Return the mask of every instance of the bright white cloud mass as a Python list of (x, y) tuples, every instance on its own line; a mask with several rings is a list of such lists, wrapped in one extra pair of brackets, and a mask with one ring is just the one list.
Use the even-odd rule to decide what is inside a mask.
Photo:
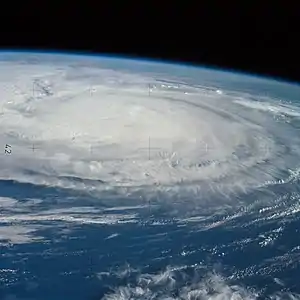
[[(299, 195), (292, 184), (287, 193), (282, 192), (288, 184), (299, 181), (300, 167), (300, 108), (299, 104), (300, 86), (231, 73), (149, 62), (48, 54), (1, 54), (0, 56), (0, 167), (0, 245), (23, 244), (48, 240), (43, 230), (53, 228), (64, 237), (76, 226), (85, 224), (104, 225), (147, 223), (141, 216), (145, 210), (166, 204), (168, 217), (181, 228), (187, 225), (193, 226), (195, 233), (212, 229), (228, 222), (232, 229), (241, 225), (233, 222), (255, 207), (256, 211), (243, 226), (267, 222), (279, 223), (282, 218), (288, 219), (300, 212)], [(122, 284), (106, 295), (104, 299), (151, 299), (173, 299), (175, 289), (181, 299), (257, 299), (257, 294), (238, 286), (229, 285), (218, 275), (214, 274), (204, 278), (195, 277), (189, 286), (178, 284), (182, 271), (170, 269), (156, 274), (138, 274), (133, 285)], [(255, 243), (264, 248), (278, 239), (285, 226), (277, 224), (276, 229), (272, 229), (259, 236), (232, 242), (232, 246)], [(104, 240), (109, 243), (123, 236), (116, 230), (106, 233)], [(166, 237), (148, 233), (147, 243), (152, 244)], [(149, 226), (164, 225), (171, 220), (162, 218), (149, 221)], [(289, 264), (299, 260), (296, 250), (290, 250)], [(182, 257), (199, 250), (179, 249)], [(289, 299), (299, 299), (298, 295), (288, 294)], [(11, 186), (15, 184), (14, 195), (9, 194)], [(277, 295), (271, 299), (283, 299), (284, 294)], [(209, 292), (209, 285), (215, 293), (213, 298)], [(102, 201), (105, 205), (93, 205)]]
[[(39, 55), (11, 56), (3, 54), (0, 64), (1, 116), (0, 144), (3, 150), (0, 160), (0, 179), (70, 189), (91, 193), (100, 198), (132, 199), (131, 205), (145, 204), (150, 201), (186, 203), (188, 208), (200, 208), (202, 212), (207, 208), (234, 206), (239, 204), (236, 197), (258, 189), (263, 193), (266, 187), (298, 179), (300, 137), (298, 131), (300, 108), (286, 98), (276, 99), (267, 93), (274, 89), (269, 81), (252, 77), (237, 76), (214, 71), (168, 65), (153, 67), (152, 63), (80, 57), (72, 60), (72, 56)], [(292, 98), (300, 87), (275, 82), (276, 86), (288, 87)], [(247, 84), (265, 88), (255, 94), (247, 92)], [(26, 214), (23, 218), (34, 218)], [(17, 215), (16, 219), (22, 219), (22, 215)], [(75, 220), (69, 216), (65, 220)]]
[[(130, 195), (137, 192), (149, 198), (163, 195), (168, 198), (191, 196), (201, 203), (201, 198), (212, 193), (222, 195), (224, 202), (234, 194), (247, 191), (287, 177), (286, 170), (296, 171), (295, 161), (298, 157), (299, 136), (289, 123), (299, 118), (300, 110), (294, 105), (262, 96), (223, 90), (212, 87), (208, 89), (195, 84), (190, 85), (185, 81), (179, 82), (175, 75), (171, 78), (156, 73), (131, 71), (128, 67), (120, 71), (109, 68), (107, 60), (94, 66), (85, 58), (72, 65), (59, 61), (40, 62), (35, 64), (10, 60), (1, 62), (0, 87), (2, 108), (0, 142), (4, 150), (6, 144), (10, 145), (11, 155), (1, 155), (1, 178), (39, 184), (79, 189), (103, 191), (117, 190), (122, 195)], [(199, 71), (199, 81), (205, 81), (205, 71)], [(236, 80), (229, 77), (229, 84), (234, 85)]]

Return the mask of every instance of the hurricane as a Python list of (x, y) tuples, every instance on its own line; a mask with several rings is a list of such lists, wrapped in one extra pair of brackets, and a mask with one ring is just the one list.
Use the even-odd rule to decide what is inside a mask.
[[(0, 140), (3, 150), (0, 159), (0, 280), (0, 299), (183, 299), (300, 299), (300, 288), (296, 278), (299, 274), (299, 229), (300, 122), (299, 85), (272, 79), (206, 68), (120, 58), (41, 53), (4, 53), (0, 54), (1, 127)], [(51, 285), (56, 285), (56, 290), (48, 290)]]

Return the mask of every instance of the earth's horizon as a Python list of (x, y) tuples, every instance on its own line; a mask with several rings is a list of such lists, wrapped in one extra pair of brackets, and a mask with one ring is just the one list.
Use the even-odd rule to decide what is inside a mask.
[(0, 300), (156, 299), (167, 300), (274, 299), (300, 299), (299, 268), (300, 246), (299, 232), (300, 193), (299, 181), (300, 167), (300, 85), (251, 75), (193, 66), (117, 57), (59, 53), (0, 52), (0, 143), (3, 150), (0, 159)]

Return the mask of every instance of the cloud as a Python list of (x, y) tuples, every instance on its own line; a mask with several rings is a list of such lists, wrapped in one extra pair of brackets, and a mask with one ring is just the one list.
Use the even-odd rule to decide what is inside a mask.
[(99, 274), (99, 280), (105, 280), (105, 276), (111, 277), (115, 276), (122, 279), (126, 278), (130, 284), (111, 287), (111, 291), (106, 293), (101, 299), (106, 300), (137, 299), (157, 299), (182, 300), (186, 299), (203, 300), (233, 300), (237, 299), (250, 300), (260, 299), (262, 296), (266, 299), (281, 299), (294, 300), (299, 299), (300, 295), (286, 292), (284, 293), (281, 292), (268, 295), (263, 294), (263, 291), (257, 291), (252, 288), (235, 284), (229, 279), (215, 272), (210, 273), (198, 266), (194, 267), (186, 266), (179, 267), (169, 266), (163, 271), (151, 274), (143, 273), (139, 270), (133, 269), (128, 266), (126, 268), (122, 268), (114, 273), (113, 271), (106, 274)]
[[(297, 130), (291, 126), (292, 117), (299, 117), (300, 111), (298, 106), (264, 96), (234, 91), (233, 83), (239, 86), (237, 78), (216, 73), (217, 82), (222, 88), (199, 85), (199, 79), (204, 82), (210, 78), (207, 70), (190, 70), (194, 77), (180, 81), (177, 71), (168, 76), (148, 71), (140, 63), (139, 72), (128, 69), (129, 62), (120, 63), (120, 70), (110, 69), (110, 60), (97, 60), (93, 66), (91, 59), (80, 58), (76, 61), (69, 58), (64, 62), (57, 56), (44, 55), (38, 58), (36, 64), (26, 63), (26, 58), (1, 62), (1, 104), (2, 108), (0, 142), (3, 148), (8, 144), (12, 153), (0, 156), (0, 178), (35, 184), (97, 193), (98, 196), (143, 197), (149, 199), (163, 199), (167, 202), (175, 198), (185, 201), (189, 199), (204, 209), (209, 204), (204, 200), (210, 197), (217, 200), (209, 202), (211, 206), (234, 205), (232, 200), (235, 196), (249, 192), (276, 180), (285, 180), (285, 169), (295, 170), (295, 162), (299, 160), (299, 154), (296, 150), (300, 145), (300, 140)], [(285, 120), (278, 120), (268, 113), (272, 107), (286, 115)], [(226, 82), (231, 89), (225, 90)]]
[(28, 225), (5, 225), (1, 224), (0, 231), (0, 245), (13, 244), (23, 244), (30, 243), (35, 241), (39, 241), (43, 239), (44, 238), (35, 234), (38, 229), (40, 229), (40, 226)]

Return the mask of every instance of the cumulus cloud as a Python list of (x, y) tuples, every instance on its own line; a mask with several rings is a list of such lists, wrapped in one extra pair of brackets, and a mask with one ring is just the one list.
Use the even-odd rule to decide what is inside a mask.
[[(149, 274), (140, 272), (127, 266), (125, 269), (126, 273), (122, 268), (122, 278), (126, 277), (130, 284), (116, 287), (111, 287), (111, 292), (106, 293), (101, 299), (105, 300), (148, 299), (188, 300), (253, 300), (262, 298), (269, 299), (281, 299), (294, 300), (299, 299), (300, 295), (287, 292), (283, 293), (281, 292), (267, 296), (263, 294), (263, 291), (257, 291), (252, 288), (236, 284), (231, 280), (224, 278), (222, 275), (215, 272), (211, 273), (206, 272), (203, 267), (194, 267), (186, 266), (178, 267), (170, 266), (160, 273), (153, 273)], [(110, 273), (99, 276), (99, 280), (103, 280), (103, 276), (119, 276), (120, 271), (116, 271), (114, 275)], [(130, 279), (134, 276), (134, 280)]]

